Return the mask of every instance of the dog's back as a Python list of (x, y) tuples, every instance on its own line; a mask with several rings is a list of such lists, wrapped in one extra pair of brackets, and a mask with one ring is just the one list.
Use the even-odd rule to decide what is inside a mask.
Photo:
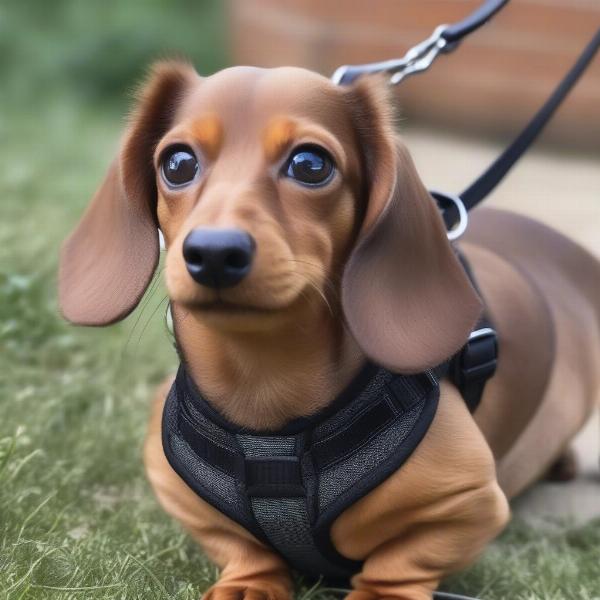
[(598, 396), (600, 353), (600, 262), (580, 246), (556, 231), (534, 220), (506, 211), (484, 209), (473, 212), (469, 232), (464, 241), (464, 249), (472, 264), (499, 333), (499, 362), (497, 375), (488, 387), (476, 417), (498, 460), (499, 480), (507, 495), (513, 496), (542, 474), (566, 447), (592, 411)]

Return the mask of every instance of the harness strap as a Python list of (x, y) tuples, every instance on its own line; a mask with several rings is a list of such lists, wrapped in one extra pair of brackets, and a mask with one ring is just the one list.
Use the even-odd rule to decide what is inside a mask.
[(434, 369), (435, 376), (439, 379), (447, 376), (458, 389), (470, 412), (473, 413), (479, 405), (487, 382), (495, 373), (497, 365), (497, 335), (490, 321), (485, 314), (478, 323), (476, 328), (471, 334), (465, 346), (451, 359)]
[(460, 391), (470, 412), (474, 412), (479, 405), (487, 382), (495, 373), (497, 366), (497, 336), (490, 321), (485, 314), (479, 322), (477, 327), (471, 334), (467, 343), (450, 364), (450, 377)]
[[(479, 405), (487, 382), (496, 372), (498, 351), (497, 336), (492, 321), (484, 308), (483, 313), (469, 337), (467, 342), (459, 352), (449, 360), (434, 369), (434, 375), (439, 379), (447, 376), (458, 389), (471, 413), (475, 411)], [(463, 254), (457, 251), (457, 255), (473, 286), (481, 297), (482, 295), (469, 263)]]
[(245, 482), (247, 494), (251, 497), (271, 498), (276, 497), (293, 497), (304, 496), (306, 492), (302, 482), (299, 456), (283, 456), (276, 458), (262, 457), (245, 458), (244, 462), (245, 466)]
[[(185, 403), (182, 403), (178, 421), (178, 425), (183, 437), (198, 456), (212, 466), (234, 478), (243, 478), (248, 496), (273, 497), (293, 497), (305, 495), (298, 456), (262, 457), (249, 458), (240, 451), (227, 448), (213, 440), (194, 425), (194, 418), (190, 415)], [(324, 470), (346, 457), (357, 448), (363, 446), (367, 441), (392, 422), (399, 412), (408, 412), (421, 398), (423, 393), (422, 384), (413, 382), (407, 378), (393, 380), (388, 384), (391, 394), (369, 406), (346, 427), (315, 443), (310, 451), (316, 468)], [(180, 369), (179, 378), (183, 380), (183, 369)]]

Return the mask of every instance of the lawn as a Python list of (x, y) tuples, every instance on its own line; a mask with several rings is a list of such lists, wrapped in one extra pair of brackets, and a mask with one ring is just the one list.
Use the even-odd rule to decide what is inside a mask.
[[(0, 98), (0, 357), (0, 597), (8, 599), (196, 599), (219, 575), (179, 527), (160, 510), (143, 475), (141, 449), (152, 389), (177, 363), (165, 322), (165, 292), (159, 276), (137, 311), (124, 323), (104, 330), (75, 328), (62, 322), (56, 304), (56, 264), (59, 244), (79, 217), (116, 148), (130, 85), (152, 56), (162, 54), (168, 39), (177, 39), (177, 51), (189, 51), (206, 72), (224, 62), (218, 34), (222, 18), (217, 2), (172, 2), (170, 12), (157, 0), (146, 3), (141, 24), (132, 3), (105, 2), (102, 9), (67, 0), (55, 3), (15, 2), (0, 8), (0, 68), (5, 79)], [(446, 583), (445, 589), (493, 600), (600, 599), (600, 526), (599, 522), (580, 528), (564, 523), (550, 523), (542, 531), (514, 522), (473, 568)], [(309, 588), (298, 581), (298, 598), (341, 596), (323, 587)], [(198, 19), (186, 19), (189, 10)]]

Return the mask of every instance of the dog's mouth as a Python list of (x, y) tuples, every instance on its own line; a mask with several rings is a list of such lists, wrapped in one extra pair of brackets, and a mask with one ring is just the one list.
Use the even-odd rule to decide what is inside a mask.
[(198, 302), (194, 304), (192, 308), (199, 311), (215, 314), (235, 314), (239, 315), (245, 313), (253, 315), (267, 315), (276, 312), (271, 308), (264, 308), (245, 304), (237, 303), (219, 299), (220, 300)]
[(208, 301), (204, 300), (191, 303), (186, 303), (182, 306), (186, 312), (193, 314), (207, 326), (218, 330), (236, 332), (253, 332), (270, 330), (283, 319), (287, 319), (287, 311), (281, 308), (256, 306), (251, 304), (240, 303), (223, 300), (214, 300)]

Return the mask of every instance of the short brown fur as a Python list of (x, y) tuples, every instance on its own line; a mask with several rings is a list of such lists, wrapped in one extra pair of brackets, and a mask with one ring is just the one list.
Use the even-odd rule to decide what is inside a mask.
[(296, 130), (296, 124), (291, 120), (284, 117), (274, 118), (267, 128), (263, 137), (263, 144), (264, 150), (267, 160), (274, 161), (287, 149), (294, 138)]
[[(78, 228), (64, 245), (61, 257), (60, 298), (65, 317), (80, 324), (107, 324), (124, 317), (135, 307), (152, 274), (157, 256), (156, 224), (161, 227), (167, 245), (166, 276), (179, 348), (195, 382), (212, 405), (234, 422), (247, 428), (276, 430), (294, 417), (307, 415), (330, 403), (368, 358), (401, 373), (419, 372), (437, 364), (461, 348), (479, 314), (481, 303), (447, 241), (443, 223), (395, 129), (391, 102), (381, 81), (367, 79), (350, 88), (336, 87), (323, 77), (304, 70), (232, 68), (202, 80), (186, 64), (168, 63), (155, 68), (126, 132), (121, 153)], [(443, 577), (471, 563), (508, 520), (508, 500), (542, 475), (585, 421), (596, 402), (600, 353), (600, 268), (597, 261), (577, 245), (539, 223), (501, 211), (477, 210), (462, 248), (471, 262), (500, 336), (499, 366), (474, 417), (470, 415), (456, 388), (443, 381), (439, 408), (429, 432), (404, 466), (341, 515), (331, 528), (334, 545), (345, 556), (366, 561), (352, 581), (351, 600), (387, 598), (428, 600)], [(162, 448), (159, 426), (169, 380), (156, 393), (145, 449), (146, 470), (162, 506), (185, 526), (222, 571), (221, 578), (206, 594), (207, 599), (287, 599), (292, 593), (290, 573), (282, 559), (238, 525), (196, 496), (169, 466)], [(218, 291), (197, 285), (188, 274), (181, 254), (184, 237), (195, 227), (238, 227), (252, 234), (258, 246), (251, 273), (238, 286)], [(307, 189), (281, 175), (288, 149), (305, 142), (324, 146), (338, 165), (334, 178), (323, 188)], [(201, 156), (203, 175), (183, 190), (169, 189), (159, 175), (160, 151), (174, 142), (190, 144)], [(196, 122), (207, 114), (213, 125), (198, 130)], [(540, 343), (532, 353), (531, 339)]]
[(214, 160), (218, 157), (219, 152), (222, 145), (224, 132), (219, 118), (215, 115), (207, 115), (190, 124), (190, 129), (192, 134), (196, 139), (209, 159)]

